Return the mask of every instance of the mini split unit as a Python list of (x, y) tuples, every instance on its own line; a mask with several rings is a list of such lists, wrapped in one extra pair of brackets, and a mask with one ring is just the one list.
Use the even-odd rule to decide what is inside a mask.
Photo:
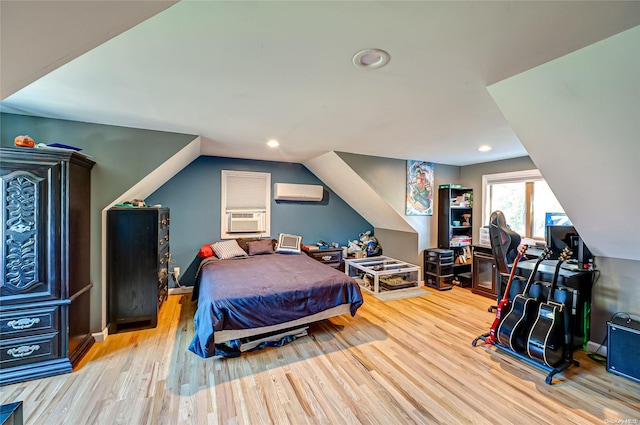
[(275, 183), (274, 188), (274, 200), (301, 201), (321, 201), (323, 197), (323, 186), (319, 185), (289, 184), (290, 183)]

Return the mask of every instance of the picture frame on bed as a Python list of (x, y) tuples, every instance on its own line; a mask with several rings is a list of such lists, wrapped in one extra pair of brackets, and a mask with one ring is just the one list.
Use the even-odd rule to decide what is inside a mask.
[(284, 234), (280, 233), (278, 237), (278, 241), (276, 249), (276, 253), (287, 253), (300, 254), (301, 252), (300, 244), (301, 244), (302, 237), (300, 236), (288, 234)]

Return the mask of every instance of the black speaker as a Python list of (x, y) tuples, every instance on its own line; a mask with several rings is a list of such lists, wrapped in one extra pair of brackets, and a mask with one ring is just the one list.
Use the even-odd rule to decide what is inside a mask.
[(640, 322), (631, 319), (623, 318), (615, 318), (607, 323), (607, 361), (606, 370), (613, 373), (623, 376), (640, 383), (640, 362), (637, 361), (640, 356)]

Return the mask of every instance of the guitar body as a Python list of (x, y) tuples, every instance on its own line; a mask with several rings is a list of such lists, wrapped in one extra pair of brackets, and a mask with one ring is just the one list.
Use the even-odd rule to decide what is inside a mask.
[(516, 295), (513, 300), (511, 309), (506, 315), (500, 324), (497, 331), (497, 339), (498, 343), (509, 348), (515, 352), (519, 353), (525, 351), (527, 347), (527, 336), (537, 315), (539, 303), (538, 299), (530, 296), (529, 291), (534, 280), (541, 262), (548, 258), (551, 252), (549, 249), (545, 249), (538, 258), (523, 290), (521, 294)]
[(524, 294), (519, 294), (514, 297), (511, 310), (507, 314), (498, 328), (497, 335), (498, 342), (502, 345), (508, 347), (515, 352), (519, 353), (525, 351), (527, 347), (527, 339), (528, 333), (532, 327), (536, 318), (539, 304), (537, 299)]
[(546, 302), (540, 304), (537, 317), (532, 327), (527, 340), (527, 352), (530, 358), (541, 362), (548, 366), (553, 368), (565, 359), (566, 338), (566, 330), (564, 320), (564, 304), (552, 301), (557, 285), (561, 265), (571, 256), (571, 250), (566, 247), (560, 255), (555, 271), (552, 283), (548, 293)]
[(490, 344), (497, 342), (497, 330), (503, 318), (503, 312), (505, 312), (509, 309), (510, 303), (508, 296), (513, 279), (515, 275), (516, 268), (519, 261), (527, 249), (527, 245), (522, 245), (519, 249), (516, 257), (512, 266), (508, 281), (503, 298), (499, 302), (496, 311), (496, 317), (491, 326), (488, 337), (485, 339), (485, 343)]
[(505, 312), (509, 307), (509, 300), (501, 299), (496, 309), (496, 317), (490, 329), (489, 338), (493, 341), (497, 341), (497, 332), (496, 334), (498, 328), (501, 323), (503, 309)]
[(563, 305), (553, 302), (546, 302), (540, 304), (537, 317), (532, 327), (528, 337), (527, 350), (529, 357), (542, 363), (552, 368), (556, 366), (564, 359), (565, 335)]

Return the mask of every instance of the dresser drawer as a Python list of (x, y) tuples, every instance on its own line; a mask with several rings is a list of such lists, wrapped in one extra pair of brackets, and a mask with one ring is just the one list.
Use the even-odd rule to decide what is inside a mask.
[(0, 313), (0, 339), (4, 340), (20, 336), (24, 336), (28, 334), (39, 333), (50, 331), (58, 331), (61, 306), (49, 306), (47, 307), (12, 310), (5, 310)]
[(33, 336), (8, 339), (0, 341), (0, 369), (11, 368), (44, 361), (57, 359), (60, 358), (60, 334), (57, 332), (47, 332), (49, 333), (39, 334)]
[(342, 259), (342, 249), (327, 249), (325, 250), (321, 250), (305, 251), (308, 255), (318, 261), (336, 268), (340, 266)]

